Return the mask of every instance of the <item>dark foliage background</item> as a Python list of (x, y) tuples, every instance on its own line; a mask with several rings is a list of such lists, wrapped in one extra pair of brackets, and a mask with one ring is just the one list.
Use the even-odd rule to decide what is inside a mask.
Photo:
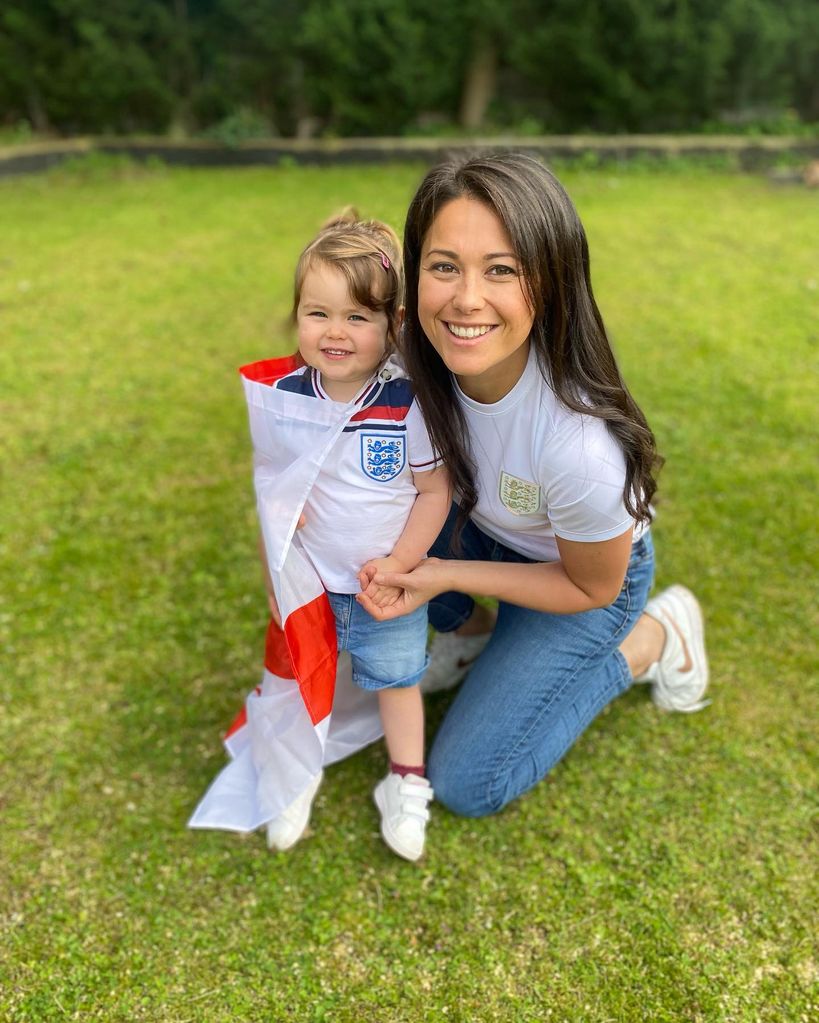
[(530, 0), (452, 0), (444, 5), (415, 0), (110, 0), (4, 0), (0, 12), (0, 127), (56, 133), (209, 133), (228, 141), (262, 136), (396, 134), (505, 129), (526, 133), (581, 131), (790, 130), (819, 119), (819, 6), (812, 0), (552, 0), (548, 4)]

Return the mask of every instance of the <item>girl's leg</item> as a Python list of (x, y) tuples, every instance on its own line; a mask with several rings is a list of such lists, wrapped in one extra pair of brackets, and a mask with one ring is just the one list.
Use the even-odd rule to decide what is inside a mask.
[(429, 757), (429, 775), (438, 799), (455, 812), (471, 817), (495, 813), (546, 775), (606, 705), (631, 684), (632, 675), (618, 646), (643, 612), (653, 573), (653, 559), (647, 546), (636, 552), (619, 598), (612, 606), (570, 616), (549, 615), (502, 603), (494, 634), (460, 689), (435, 738)]
[(411, 687), (382, 689), (378, 693), (379, 706), (388, 754), (393, 764), (422, 767), (424, 763), (424, 716), (422, 696), (419, 687), (416, 685)]

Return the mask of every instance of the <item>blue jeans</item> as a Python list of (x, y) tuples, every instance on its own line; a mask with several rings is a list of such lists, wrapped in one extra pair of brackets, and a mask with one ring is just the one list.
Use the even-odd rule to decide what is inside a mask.
[(338, 650), (348, 649), (351, 653), (353, 681), (361, 688), (367, 690), (410, 687), (417, 684), (428, 666), (427, 647), (427, 605), (423, 606), (410, 614), (391, 620), (379, 621), (371, 617), (357, 602), (354, 595), (328, 592), (327, 595), (335, 618)]
[[(634, 544), (624, 584), (616, 601), (607, 607), (569, 615), (554, 615), (500, 602), (497, 622), (491, 639), (462, 684), (437, 733), (428, 758), (428, 773), (437, 799), (457, 814), (476, 817), (494, 813), (536, 784), (558, 762), (604, 707), (633, 683), (629, 668), (618, 647), (643, 612), (653, 579), (655, 557), (649, 532)], [(462, 533), (463, 550), (458, 554), (450, 552), (451, 514), (430, 555), (471, 560), (527, 563), (531, 560), (487, 536), (470, 521)], [(473, 599), (461, 593), (444, 593), (429, 603), (429, 619), (437, 631), (453, 631), (471, 615)]]

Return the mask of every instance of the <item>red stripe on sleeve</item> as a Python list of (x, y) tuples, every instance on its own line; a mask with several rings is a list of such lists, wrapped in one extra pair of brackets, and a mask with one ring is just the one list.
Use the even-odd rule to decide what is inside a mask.
[(371, 419), (390, 420), (399, 422), (405, 419), (409, 410), (410, 406), (399, 406), (395, 407), (383, 405), (373, 405), (357, 413), (351, 418), (350, 422), (354, 422)]

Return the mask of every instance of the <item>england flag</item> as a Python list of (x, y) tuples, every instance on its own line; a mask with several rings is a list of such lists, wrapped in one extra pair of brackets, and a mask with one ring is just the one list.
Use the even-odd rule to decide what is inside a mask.
[(224, 739), (231, 761), (215, 779), (189, 821), (189, 826), (245, 832), (255, 830), (278, 816), (306, 788), (324, 766), (347, 756), (382, 736), (376, 693), (360, 690), (352, 681), (348, 654), (337, 655), (334, 620), (324, 588), (300, 544), (297, 527), (302, 508), (322, 466), (347, 423), (362, 408), (353, 402), (345, 405), (275, 388), (275, 382), (300, 366), (296, 356), (246, 365), (240, 369), (247, 402), (254, 453), (254, 483), (262, 535), (283, 627), (271, 620), (267, 631), (263, 681), (251, 694)]

